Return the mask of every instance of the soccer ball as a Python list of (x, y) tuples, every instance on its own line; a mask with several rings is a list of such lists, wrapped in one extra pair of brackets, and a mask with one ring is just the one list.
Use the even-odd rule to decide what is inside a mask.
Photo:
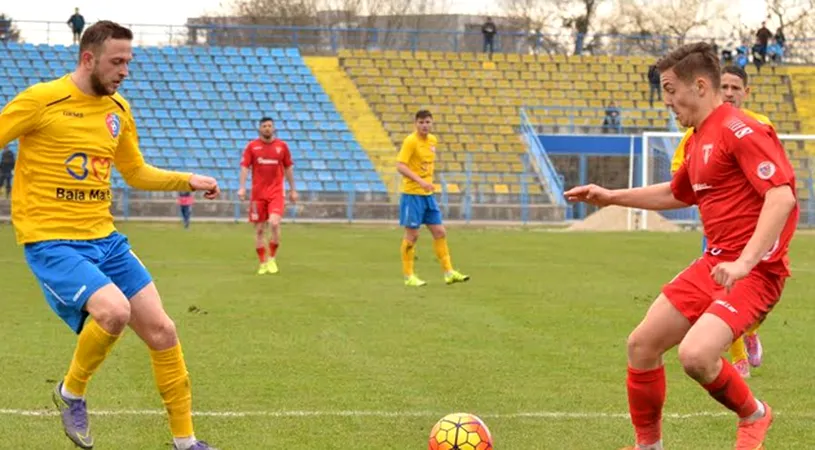
[(474, 415), (466, 413), (454, 413), (446, 416), (437, 422), (432, 429), (429, 440), (429, 450), (493, 450), (493, 441), (489, 430), (482, 420)]

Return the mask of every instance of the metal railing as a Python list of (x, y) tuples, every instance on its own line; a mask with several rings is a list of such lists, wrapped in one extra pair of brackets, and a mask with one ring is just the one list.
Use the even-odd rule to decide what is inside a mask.
[[(120, 22), (133, 30), (136, 44), (146, 46), (208, 45), (235, 46), (298, 47), (304, 53), (335, 53), (342, 49), (472, 52), (484, 52), (483, 36), (477, 31), (418, 29), (352, 28), (318, 26), (289, 27), (254, 25), (233, 25), (197, 23), (181, 24), (136, 24), (120, 18)], [(740, 41), (732, 36), (700, 35), (686, 36), (591, 33), (584, 35), (569, 31), (539, 34), (520, 32), (504, 32), (497, 35), (494, 42), (494, 51), (498, 53), (567, 55), (634, 55), (657, 57), (684, 43), (698, 41), (716, 42), (733, 47)], [(19, 30), (23, 41), (35, 44), (68, 45), (72, 44), (72, 32), (66, 23), (30, 20), (13, 20), (12, 24)], [(791, 37), (785, 42), (784, 59), (786, 63), (806, 63), (815, 60), (815, 40), (811, 38), (802, 39)]]

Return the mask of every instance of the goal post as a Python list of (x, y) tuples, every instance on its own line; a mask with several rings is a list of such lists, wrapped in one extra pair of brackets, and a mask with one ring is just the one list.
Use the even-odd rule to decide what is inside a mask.
[[(683, 132), (643, 132), (640, 141), (630, 148), (629, 187), (643, 187), (669, 181), (671, 177), (670, 165), (675, 151), (684, 134)], [(796, 171), (797, 188), (800, 198), (805, 194), (811, 202), (815, 197), (813, 190), (812, 164), (809, 155), (815, 153), (815, 135), (791, 134), (780, 134), (779, 139), (785, 148)], [(695, 227), (700, 225), (697, 207), (693, 207), (658, 212), (660, 216), (676, 224)], [(644, 210), (630, 208), (628, 212), (628, 230), (649, 230), (649, 213)]]

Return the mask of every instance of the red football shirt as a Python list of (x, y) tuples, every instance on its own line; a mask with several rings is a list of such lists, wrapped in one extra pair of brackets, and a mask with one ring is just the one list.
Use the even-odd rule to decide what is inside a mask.
[[(672, 179), (671, 186), (675, 198), (688, 204), (698, 204), (709, 249), (715, 249), (724, 257), (738, 257), (755, 230), (764, 201), (764, 194), (772, 187), (789, 185), (796, 195), (794, 170), (773, 128), (758, 122), (726, 102), (709, 115), (688, 141), (684, 163)], [(800, 208), (796, 204), (776, 242), (758, 266), (781, 276), (789, 276), (788, 247), (797, 226)]]
[(252, 168), (252, 181), (251, 200), (270, 199), (284, 195), (284, 170), (293, 164), (288, 146), (283, 140), (275, 139), (269, 143), (257, 139), (248, 143), (243, 153), (241, 167)]

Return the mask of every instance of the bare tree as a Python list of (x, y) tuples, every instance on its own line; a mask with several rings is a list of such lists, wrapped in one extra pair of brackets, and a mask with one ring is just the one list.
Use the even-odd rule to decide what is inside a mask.
[(815, 1), (811, 0), (766, 0), (766, 4), (769, 16), (774, 17), (781, 28), (788, 29), (794, 29), (802, 25), (810, 25), (811, 16), (810, 12), (815, 6)]
[(208, 16), (188, 22), (189, 41), (200, 41), (200, 34), (206, 34), (208, 43), (223, 45), (237, 45), (298, 46), (302, 49), (321, 52), (337, 46), (346, 47), (376, 47), (393, 46), (395, 40), (406, 40), (407, 33), (396, 31), (407, 27), (422, 28), (421, 23), (426, 15), (445, 13), (449, 8), (449, 0), (230, 0), (227, 5), (222, 4), (221, 9), (229, 13), (223, 16)]
[(815, 5), (815, 0), (766, 0), (768, 18), (773, 20), (783, 32), (785, 40), (785, 59), (806, 63), (811, 63), (815, 58), (807, 41), (799, 45), (796, 39), (808, 39), (815, 31), (815, 16), (811, 12)]
[(711, 30), (721, 28), (725, 23), (727, 16), (725, 12), (726, 0), (630, 0), (620, 3), (615, 15), (617, 24), (615, 31), (630, 37), (618, 40), (617, 45), (621, 47), (620, 51), (631, 53), (641, 52), (650, 55), (659, 55), (670, 49), (683, 44), (692, 39), (700, 39), (702, 32), (706, 34)]

